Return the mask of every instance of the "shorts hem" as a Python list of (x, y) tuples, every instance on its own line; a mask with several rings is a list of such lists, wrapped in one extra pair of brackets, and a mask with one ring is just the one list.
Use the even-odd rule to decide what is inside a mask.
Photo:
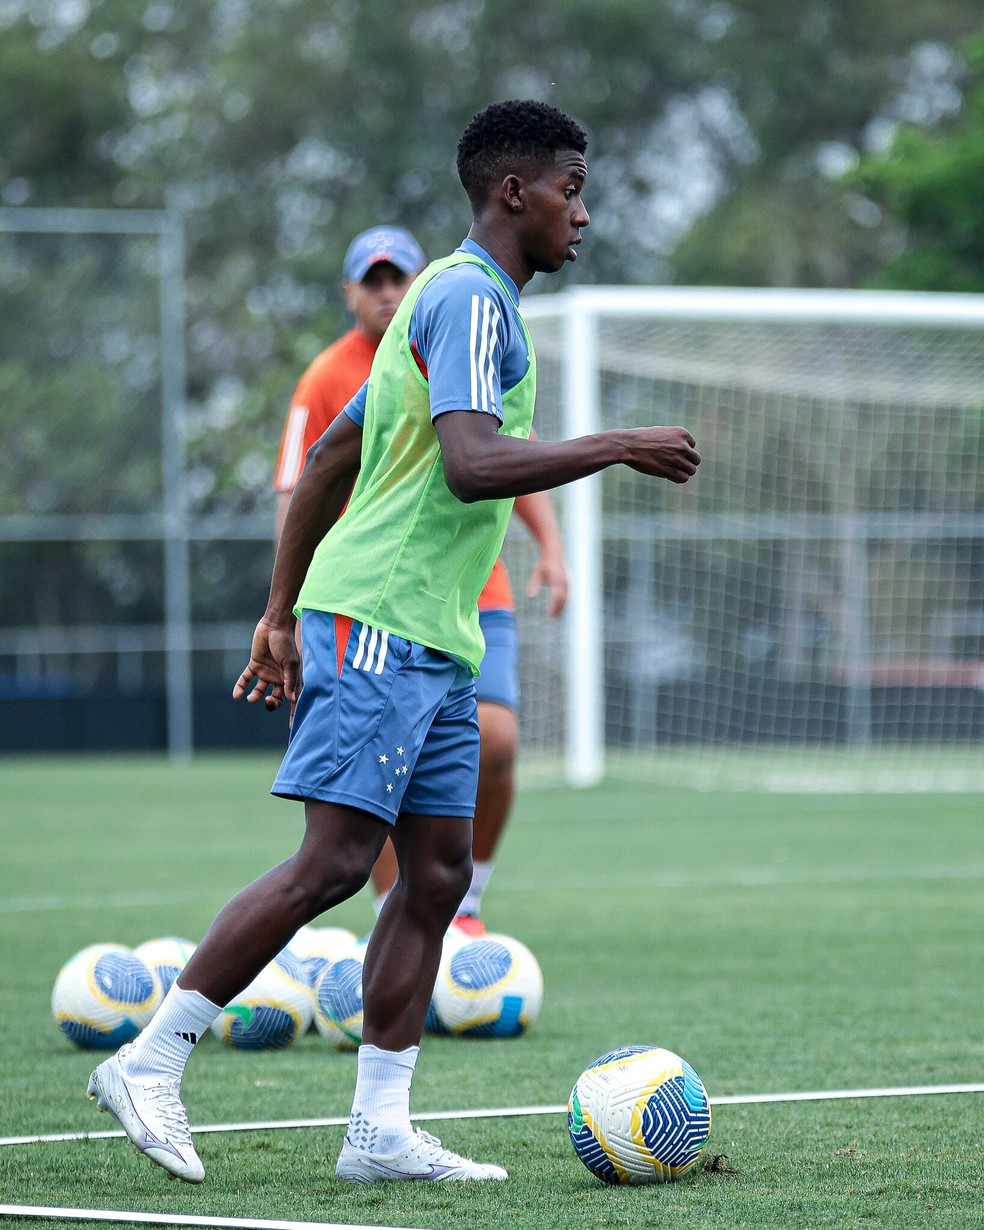
[(494, 704), (509, 710), (513, 713), (518, 715), (519, 709), (519, 702), (502, 696), (489, 694), (485, 695), (481, 695), (476, 687), (476, 702), (483, 704)]
[(408, 807), (402, 807), (399, 814), (406, 814), (445, 818), (458, 818), (466, 820), (474, 820), (474, 807), (464, 808), (457, 808), (449, 807), (445, 809), (432, 808), (422, 811)]
[(332, 788), (313, 788), (296, 783), (286, 782), (275, 782), (270, 792), (275, 796), (293, 800), (306, 801), (320, 801), (354, 807), (369, 813), (391, 825), (396, 823), (397, 813), (380, 805), (373, 800)]

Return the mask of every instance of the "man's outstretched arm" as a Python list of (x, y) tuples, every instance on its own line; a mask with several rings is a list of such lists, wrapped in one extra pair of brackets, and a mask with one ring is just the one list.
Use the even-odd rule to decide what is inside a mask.
[(522, 439), (499, 434), (497, 418), (472, 411), (451, 411), (440, 415), (433, 421), (441, 446), (446, 481), (450, 492), (465, 503), (486, 499), (509, 498), (554, 488), (620, 463), (646, 474), (684, 484), (695, 474), (700, 461), (693, 436), (685, 428), (657, 426), (609, 431), (558, 442)]

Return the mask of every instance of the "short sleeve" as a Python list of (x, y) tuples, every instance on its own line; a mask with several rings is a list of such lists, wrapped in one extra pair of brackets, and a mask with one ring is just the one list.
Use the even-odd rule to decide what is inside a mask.
[(364, 427), (368, 382), (367, 380), (343, 409), (343, 413), (353, 421), (360, 428)]
[(416, 304), (410, 326), (410, 344), (429, 383), (431, 418), (449, 411), (470, 410), (491, 414), (502, 421), (503, 357), (509, 351), (514, 310), (503, 288), (479, 267), (470, 263), (450, 268), (427, 285)]

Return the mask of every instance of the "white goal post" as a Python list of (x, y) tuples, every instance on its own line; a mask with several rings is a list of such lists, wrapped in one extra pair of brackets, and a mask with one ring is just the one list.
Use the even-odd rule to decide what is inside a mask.
[(536, 345), (539, 368), (537, 431), (545, 439), (583, 435), (608, 427), (682, 422), (693, 430), (704, 459), (695, 481), (680, 489), (620, 468), (570, 486), (560, 498), (572, 587), (564, 628), (552, 639), (532, 606), (520, 606), (525, 754), (546, 757), (563, 753), (567, 781), (585, 787), (602, 779), (607, 751), (701, 744), (745, 748), (842, 746), (854, 749), (980, 743), (984, 728), (984, 296), (863, 291), (587, 287), (527, 298), (522, 306)]

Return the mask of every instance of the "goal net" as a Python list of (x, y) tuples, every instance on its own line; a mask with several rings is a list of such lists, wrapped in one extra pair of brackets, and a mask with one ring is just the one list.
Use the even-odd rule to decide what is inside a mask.
[[(618, 755), (642, 763), (680, 748), (765, 754), (796, 751), (801, 768), (831, 750), (891, 765), (891, 754), (966, 751), (984, 740), (984, 299), (957, 295), (583, 288), (529, 299), (525, 306), (540, 365), (536, 430), (546, 440), (607, 428), (679, 423), (691, 428), (704, 459), (695, 480), (681, 488), (617, 466), (558, 495), (574, 584), (570, 611), (559, 626), (549, 626), (539, 605), (520, 599), (524, 745), (527, 760), (566, 756), (568, 779), (588, 784)], [(534, 551), (520, 530), (506, 544), (517, 591), (523, 591)]]

